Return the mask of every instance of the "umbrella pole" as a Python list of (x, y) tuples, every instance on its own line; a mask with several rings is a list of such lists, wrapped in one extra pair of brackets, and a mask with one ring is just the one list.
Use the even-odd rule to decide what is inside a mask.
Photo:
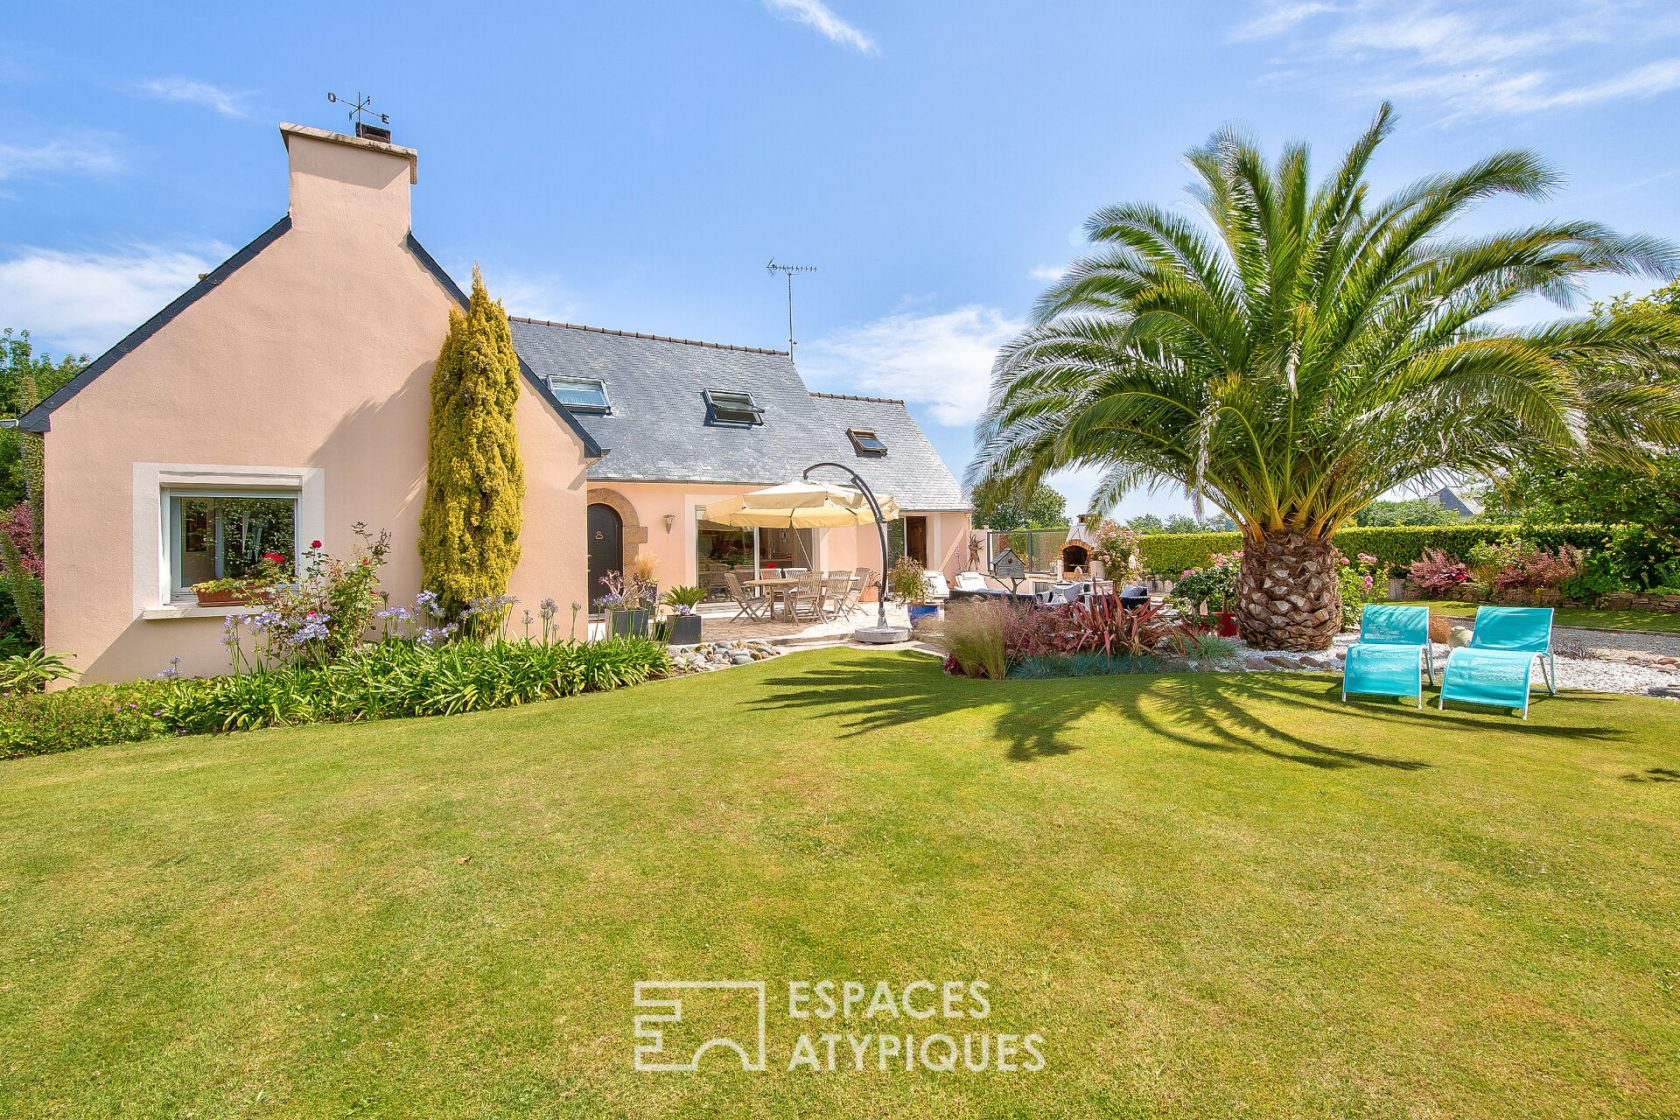
[(889, 552), (888, 538), (880, 505), (868, 484), (854, 471), (838, 463), (822, 462), (806, 468), (801, 477), (808, 481), (811, 472), (818, 469), (827, 468), (837, 469), (847, 474), (863, 495), (874, 513), (880, 542), (881, 560), (878, 601), (878, 627), (883, 630), (887, 629), (886, 605), (887, 593), (886, 586)]

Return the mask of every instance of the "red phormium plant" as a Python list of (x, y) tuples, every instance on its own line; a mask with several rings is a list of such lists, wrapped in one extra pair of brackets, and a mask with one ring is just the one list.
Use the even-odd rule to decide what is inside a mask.
[(1174, 628), (1163, 619), (1161, 607), (1147, 606), (1130, 611), (1122, 609), (1116, 596), (1105, 596), (1092, 601), (1048, 608), (996, 602), (964, 604), (949, 609), (939, 640), (948, 656), (947, 668), (971, 676), (1001, 677), (1008, 667), (1031, 658), (1100, 653), (1112, 658), (1150, 653), (1173, 637)]
[(1470, 580), (1470, 572), (1464, 563), (1438, 549), (1426, 549), (1409, 567), (1407, 580), (1420, 590), (1427, 592), (1441, 592), (1458, 586)]

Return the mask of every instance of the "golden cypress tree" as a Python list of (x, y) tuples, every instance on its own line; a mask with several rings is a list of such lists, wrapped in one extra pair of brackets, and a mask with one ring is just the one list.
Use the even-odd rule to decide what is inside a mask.
[(472, 600), (504, 594), (520, 553), (524, 483), (515, 415), (520, 390), (520, 372), (504, 308), (491, 299), (475, 265), (467, 313), (451, 310), (449, 329), (432, 376), (428, 466), (419, 542), (425, 588), (437, 593), (441, 604), (452, 617)]

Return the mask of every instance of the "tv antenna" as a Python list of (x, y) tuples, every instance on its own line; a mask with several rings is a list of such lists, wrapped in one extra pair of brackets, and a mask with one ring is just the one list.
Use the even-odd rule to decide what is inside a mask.
[[(363, 95), (359, 90), (354, 101), (343, 98), (330, 91), (326, 95), (329, 103), (352, 105), (346, 117), (355, 124), (356, 135), (360, 138), (379, 140), (388, 143), (390, 139), (389, 120), (388, 114), (374, 112), (371, 108), (371, 95)], [(378, 126), (362, 120), (364, 113), (378, 118)]]
[(789, 354), (791, 358), (796, 343), (793, 322), (793, 278), (796, 273), (813, 273), (817, 271), (817, 266), (778, 264), (772, 257), (766, 266), (769, 273), (774, 274), (780, 272), (786, 276), (787, 288)]

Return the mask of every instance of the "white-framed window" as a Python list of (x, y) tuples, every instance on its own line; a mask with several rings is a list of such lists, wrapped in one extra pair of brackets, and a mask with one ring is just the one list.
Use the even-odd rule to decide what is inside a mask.
[(164, 492), (170, 598), (185, 597), (195, 584), (215, 579), (243, 577), (257, 567), (266, 555), (279, 555), (295, 572), (300, 566), (302, 553), (298, 530), (299, 490), (266, 489), (208, 489), (168, 487)]
[(611, 406), (604, 381), (597, 378), (561, 376), (550, 376), (548, 380), (551, 391), (557, 399), (571, 411), (607, 414), (611, 412)]
[(133, 466), (133, 604), (136, 616), (148, 618), (179, 618), (178, 609), (193, 602), (192, 584), (218, 578), (239, 577), (267, 551), (279, 553), (295, 567), (313, 540), (324, 540), (331, 549), (326, 516), (326, 472), (320, 467), (266, 466), (135, 462)]

